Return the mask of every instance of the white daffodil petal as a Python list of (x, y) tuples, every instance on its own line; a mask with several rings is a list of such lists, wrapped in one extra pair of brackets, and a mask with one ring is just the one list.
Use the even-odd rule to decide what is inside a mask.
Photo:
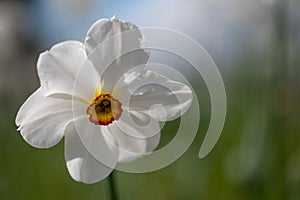
[[(23, 126), (27, 123), (56, 112), (64, 111), (68, 111), (72, 112), (72, 102), (70, 101), (73, 97), (69, 97), (68, 99), (53, 97), (52, 99), (52, 96), (48, 97), (45, 96), (45, 90), (41, 88), (39, 88), (26, 100), (19, 110), (17, 114), (15, 122), (17, 126)], [(73, 105), (73, 109), (78, 111), (81, 110), (85, 113), (86, 105), (86, 103), (82, 102), (81, 99), (75, 99), (74, 97)]]
[(58, 112), (47, 115), (20, 126), (18, 130), (20, 131), (22, 136), (26, 142), (37, 148), (47, 148), (51, 147), (55, 145), (61, 140), (64, 135), (64, 131), (66, 124), (67, 124), (71, 121), (72, 117), (72, 111), (61, 111), (63, 112)]
[(147, 70), (143, 68), (139, 69), (128, 73), (123, 76), (123, 80), (119, 81), (116, 87), (116, 91), (122, 91), (120, 97), (123, 102), (127, 103), (131, 111), (139, 111), (148, 113), (152, 117), (160, 121), (164, 121), (173, 120), (179, 117), (187, 111), (191, 104), (192, 100), (192, 92), (190, 88), (186, 85), (179, 82), (173, 81), (162, 75), (153, 71)]
[[(158, 146), (160, 139), (160, 129), (159, 125), (157, 121), (152, 121), (151, 126), (142, 126), (139, 124), (135, 124), (136, 120), (125, 117), (121, 117), (120, 119), (108, 127), (108, 128), (112, 135), (115, 139), (118, 147), (119, 147), (119, 155), (118, 162), (127, 162), (132, 161), (142, 156), (150, 153)], [(138, 117), (139, 115), (134, 116)]]
[(42, 88), (39, 88), (28, 98), (20, 108), (17, 114), (15, 121), (16, 125), (19, 126), (25, 122), (27, 120), (25, 119), (30, 119), (30, 117), (35, 111), (36, 110), (41, 108), (38, 105), (45, 99), (44, 94), (44, 93), (42, 90)]
[(87, 59), (82, 65), (80, 69), (78, 71), (74, 85), (73, 91), (75, 95), (81, 94), (80, 95), (86, 100), (90, 100), (95, 98), (95, 93), (101, 89), (100, 78), (99, 74), (98, 73), (94, 67), (91, 61)]
[[(67, 166), (69, 172), (72, 178), (77, 181), (90, 184), (104, 179), (112, 172), (113, 168), (109, 167), (102, 163), (98, 160), (89, 152), (83, 144), (79, 136), (74, 123), (70, 123), (67, 127), (65, 131), (65, 159)], [(101, 149), (101, 145), (97, 147)]]
[(103, 164), (111, 168), (114, 168), (117, 162), (118, 154), (118, 150), (113, 141), (101, 130), (101, 126), (97, 125), (94, 124), (89, 121), (88, 116), (85, 116), (74, 121), (75, 127), (80, 139), (87, 150), (93, 157)]
[[(38, 60), (37, 67), (39, 78), (40, 78), (41, 86), (47, 90), (49, 95), (55, 93), (72, 93), (75, 81), (80, 82), (80, 86), (78, 94), (83, 97), (87, 94), (86, 87), (93, 86), (88, 94), (94, 93), (94, 87), (97, 83), (99, 81), (99, 77), (98, 73), (93, 73), (94, 71), (90, 70), (92, 64), (89, 64), (87, 58), (85, 51), (84, 45), (82, 43), (74, 41), (66, 41), (58, 44), (54, 46), (48, 51), (41, 54)], [(77, 77), (78, 72), (80, 72), (80, 76)], [(77, 79), (82, 78), (79, 80)]]
[(132, 68), (136, 66), (141, 65), (146, 63), (149, 57), (149, 51), (144, 48), (144, 39), (138, 28), (134, 25), (128, 22), (120, 21), (115, 18), (110, 19), (102, 19), (96, 22), (90, 29), (87, 34), (85, 42), (86, 49), (88, 56), (88, 58), (92, 61), (102, 78), (102, 85), (106, 90), (111, 91), (116, 81), (125, 73)]
[[(42, 88), (40, 88), (33, 94), (32, 94), (22, 106), (19, 111), (16, 118), (16, 122), (17, 126), (19, 126), (18, 130), (20, 130), (22, 137), (30, 144), (35, 147), (40, 148), (48, 148), (58, 143), (62, 138), (64, 134), (64, 129), (67, 123), (72, 120), (73, 116), (73, 112), (79, 115), (83, 115), (84, 111), (79, 107), (79, 109), (72, 109), (71, 101), (66, 100), (47, 97), (44, 96), (44, 92)], [(79, 104), (83, 104), (80, 101)]]

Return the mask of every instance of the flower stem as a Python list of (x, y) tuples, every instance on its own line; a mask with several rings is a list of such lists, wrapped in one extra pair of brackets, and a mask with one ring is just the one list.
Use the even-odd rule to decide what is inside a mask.
[(114, 181), (113, 172), (109, 175), (108, 179), (109, 183), (110, 193), (111, 200), (118, 200), (118, 198), (116, 190)]

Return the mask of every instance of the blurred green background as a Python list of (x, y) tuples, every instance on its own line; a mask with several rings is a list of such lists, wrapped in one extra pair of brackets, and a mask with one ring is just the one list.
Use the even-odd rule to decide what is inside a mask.
[[(192, 74), (190, 68), (185, 62), (171, 56), (161, 56), (161, 61), (175, 67), (190, 80), (199, 99), (201, 112), (200, 130), (192, 145), (179, 160), (161, 170), (145, 174), (130, 174), (114, 171), (119, 199), (123, 200), (142, 199), (154, 199), (159, 200), (172, 199), (210, 199), (251, 200), (255, 199), (278, 200), (300, 200), (300, 129), (299, 116), (300, 68), (299, 63), (300, 37), (300, 0), (259, 0), (249, 1), (243, 0), (211, 1), (185, 0), (148, 1), (94, 0), (8, 0), (0, 2), (0, 162), (0, 200), (49, 199), (110, 199), (107, 179), (90, 186), (73, 181), (69, 175), (64, 160), (63, 141), (53, 148), (44, 150), (34, 148), (27, 144), (16, 130), (14, 119), (20, 106), (31, 93), (40, 86), (35, 66), (39, 53), (50, 48), (53, 44), (70, 39), (83, 41), (88, 27), (99, 18), (110, 17), (116, 14), (118, 18), (130, 21), (141, 27), (152, 26), (170, 28), (187, 34), (204, 46), (216, 63), (223, 77), (228, 99), (228, 109), (226, 122), (221, 138), (211, 153), (203, 159), (199, 159), (197, 155), (209, 123), (210, 115), (210, 105), (209, 96), (205, 84), (201, 78)], [(162, 131), (162, 140), (160, 146), (167, 144), (174, 136), (179, 120), (168, 122)]]

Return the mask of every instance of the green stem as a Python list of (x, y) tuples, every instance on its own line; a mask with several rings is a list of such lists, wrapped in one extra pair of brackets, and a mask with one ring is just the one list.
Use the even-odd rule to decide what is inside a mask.
[(113, 172), (109, 175), (108, 179), (109, 183), (110, 193), (111, 200), (118, 200), (118, 198), (116, 190), (114, 181)]

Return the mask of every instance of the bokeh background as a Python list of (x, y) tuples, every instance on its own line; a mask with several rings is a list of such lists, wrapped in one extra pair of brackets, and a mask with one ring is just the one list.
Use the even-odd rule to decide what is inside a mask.
[[(117, 171), (114, 173), (119, 199), (124, 200), (142, 199), (171, 200), (181, 199), (198, 200), (216, 199), (247, 200), (259, 199), (274, 200), (300, 200), (300, 125), (299, 121), (300, 101), (300, 68), (299, 64), (300, 36), (300, 0), (228, 0), (224, 1), (212, 0), (154, 0), (150, 1), (96, 0), (1, 0), (0, 6), (0, 200), (27, 200), (70, 199), (74, 200), (91, 199), (110, 199), (108, 181), (104, 180), (96, 184), (86, 185), (73, 181), (67, 171), (64, 160), (63, 141), (53, 148), (44, 150), (36, 149), (27, 144), (16, 130), (14, 119), (18, 109), (25, 100), (39, 85), (36, 69), (36, 62), (39, 54), (59, 42), (66, 40), (78, 40), (83, 41), (87, 30), (97, 19), (110, 17), (114, 15), (121, 19), (132, 22), (140, 27), (160, 27), (169, 28), (185, 33), (203, 45), (216, 63), (224, 79), (228, 101), (228, 109), (226, 122), (221, 138), (211, 153), (202, 160), (197, 157), (199, 149), (209, 124), (210, 114), (210, 105), (209, 96), (205, 84), (200, 76), (193, 75), (188, 64), (172, 55), (163, 56), (158, 52), (154, 52), (158, 61), (173, 66), (189, 79), (196, 92), (200, 102), (201, 118), (198, 134), (192, 145), (180, 159), (164, 169), (146, 174), (129, 174)], [(180, 120), (176, 120), (165, 125), (160, 146), (167, 144), (174, 136)]]

